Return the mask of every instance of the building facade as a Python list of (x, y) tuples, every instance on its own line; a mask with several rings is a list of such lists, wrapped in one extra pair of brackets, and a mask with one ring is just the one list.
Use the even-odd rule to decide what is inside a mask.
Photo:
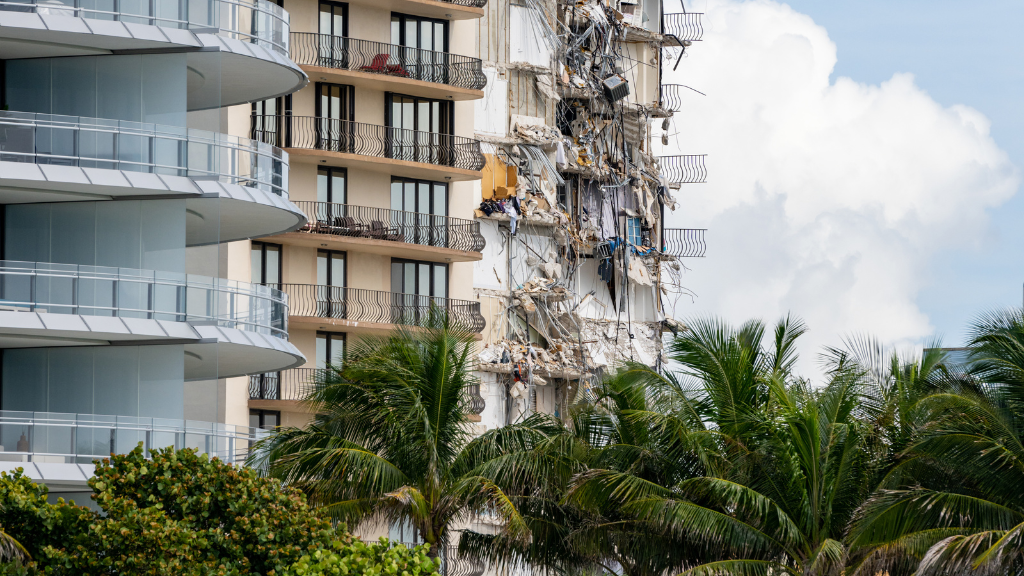
[(281, 148), (234, 133), (229, 107), (292, 93), (308, 84), (307, 76), (289, 57), (289, 16), (281, 7), (264, 1), (215, 0), (206, 3), (172, 0), (156, 3), (29, 2), (0, 6), (0, 54), (3, 83), (0, 117), (0, 349), (0, 469), (25, 468), (28, 475), (49, 485), (54, 495), (84, 490), (94, 459), (136, 447), (192, 447), (237, 462), (253, 439), (246, 406), (247, 374), (299, 366), (306, 358), (288, 339), (287, 298), (279, 289), (250, 282), (235, 270), (249, 256), (229, 243), (301, 228), (308, 219), (289, 198), (289, 156)]

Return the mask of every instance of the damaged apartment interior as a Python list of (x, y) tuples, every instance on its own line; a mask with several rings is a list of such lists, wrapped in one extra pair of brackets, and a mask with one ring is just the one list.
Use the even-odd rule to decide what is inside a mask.
[(662, 362), (662, 333), (680, 328), (672, 316), (675, 301), (685, 293), (682, 258), (704, 256), (704, 230), (665, 228), (666, 215), (680, 208), (676, 196), (684, 185), (705, 182), (704, 155), (658, 155), (668, 143), (673, 115), (681, 113), (684, 85), (662, 85), (662, 69), (672, 69), (702, 36), (701, 14), (686, 12), (685, 6), (663, 6), (660, 0), (593, 1), (489, 0), (478, 26), (480, 55), (487, 80), (484, 98), (476, 102), (475, 131), (486, 159), (475, 216), (486, 243), (482, 259), (474, 263), (474, 289), (487, 325), (479, 354), (481, 394), (486, 401), (480, 426), (488, 428), (509, 424), (536, 410), (560, 416), (571, 403), (587, 399), (592, 381), (625, 360), (659, 367)]

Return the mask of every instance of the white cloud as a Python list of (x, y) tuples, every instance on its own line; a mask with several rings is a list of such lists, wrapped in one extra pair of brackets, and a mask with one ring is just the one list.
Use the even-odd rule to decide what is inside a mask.
[(1006, 201), (1017, 191), (1018, 173), (989, 135), (989, 121), (968, 106), (942, 107), (914, 83), (912, 75), (899, 73), (880, 85), (861, 84), (846, 77), (828, 81), (836, 61), (836, 49), (825, 29), (785, 5), (767, 1), (708, 0), (704, 41), (693, 44), (676, 72), (666, 71), (664, 82), (685, 84), (707, 94), (683, 93), (685, 108), (673, 118), (671, 146), (664, 153), (708, 153), (708, 184), (685, 185), (677, 194), (681, 207), (668, 216), (669, 227), (707, 227), (708, 257), (684, 262), (692, 269), (682, 279), (698, 295), (696, 302), (680, 301), (675, 313), (679, 318), (712, 313), (736, 322), (756, 316), (770, 322), (790, 311), (806, 319), (812, 331), (804, 341), (802, 370), (811, 373), (819, 346), (851, 333), (871, 333), (890, 343), (919, 341), (932, 335), (933, 327), (914, 300), (928, 281), (928, 267), (941, 265), (944, 248), (976, 244), (987, 228), (987, 211)]

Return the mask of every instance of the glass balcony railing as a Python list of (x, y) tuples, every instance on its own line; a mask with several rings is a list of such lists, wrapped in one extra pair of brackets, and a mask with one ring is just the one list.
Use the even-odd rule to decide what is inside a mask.
[(308, 223), (298, 231), (310, 233), (349, 237), (355, 237), (467, 251), (480, 252), (487, 244), (480, 230), (480, 225), (477, 221), (438, 215), (334, 203), (306, 201), (299, 201), (295, 204), (307, 215)]
[(434, 311), (443, 311), (451, 319), (472, 332), (480, 333), (487, 323), (481, 313), (479, 302), (437, 297), (325, 285), (301, 284), (282, 284), (282, 290), (288, 294), (291, 315), (298, 316), (341, 319), (357, 322), (367, 322), (416, 326), (425, 326)]
[(444, 52), (439, 52), (398, 45), (316, 33), (292, 33), (291, 57), (297, 64), (371, 73), (482, 91), (486, 83), (481, 59)]
[(0, 10), (6, 11), (35, 13), (50, 16), (62, 16), (150, 25), (191, 31), (199, 33), (212, 33), (254, 44), (274, 51), (287, 58), (289, 53), (289, 14), (279, 6), (265, 0), (152, 0), (145, 2), (130, 0), (8, 0), (0, 2)]
[(288, 154), (271, 144), (209, 131), (170, 126), (92, 118), (7, 111), (0, 111), (0, 161), (17, 162), (110, 169), (188, 177), (197, 180), (210, 180), (250, 187), (287, 198), (288, 170)]
[(0, 410), (0, 462), (26, 462), (84, 464), (116, 454), (131, 452), (142, 441), (145, 451), (171, 446), (177, 449), (192, 448), (230, 463), (243, 463), (253, 442), (269, 432), (242, 426), (186, 420), (63, 413)]
[(485, 163), (479, 140), (447, 134), (411, 130), (323, 117), (283, 115), (252, 115), (251, 136), (258, 141), (286, 148), (301, 148), (423, 163), (476, 171), (482, 170)]
[(230, 280), (187, 274), (108, 267), (12, 261), (0, 261), (0, 310), (147, 319), (212, 325), (243, 330), (287, 339), (287, 295), (274, 288)]

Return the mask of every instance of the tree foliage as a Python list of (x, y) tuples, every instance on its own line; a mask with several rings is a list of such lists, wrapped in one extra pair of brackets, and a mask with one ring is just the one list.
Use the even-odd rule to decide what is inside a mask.
[(190, 450), (161, 449), (144, 458), (141, 446), (131, 452), (100, 461), (89, 483), (100, 512), (62, 501), (49, 505), (45, 486), (34, 484), (19, 471), (0, 479), (0, 523), (28, 548), (32, 561), (3, 565), (4, 574), (39, 573), (76, 575), (127, 574), (224, 575), (305, 575), (360, 573), (414, 575), (436, 572), (436, 566), (427, 562), (425, 549), (391, 548), (386, 542), (368, 547), (310, 511), (301, 492), (260, 476), (253, 470), (230, 465)]

